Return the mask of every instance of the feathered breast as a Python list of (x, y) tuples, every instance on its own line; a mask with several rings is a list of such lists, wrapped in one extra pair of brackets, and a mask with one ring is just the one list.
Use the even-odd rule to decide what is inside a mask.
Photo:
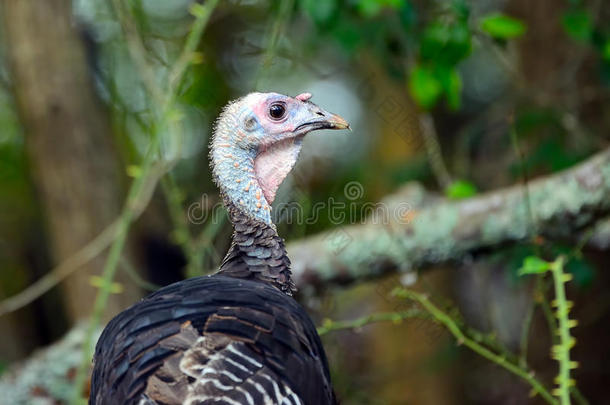
[(291, 298), (266, 283), (215, 275), (177, 283), (161, 289), (113, 319), (102, 335), (96, 347), (96, 361), (100, 361), (102, 367), (96, 366), (92, 380), (92, 404), (253, 404), (332, 404), (335, 400), (331, 389), (326, 358), (314, 326), (301, 306)]

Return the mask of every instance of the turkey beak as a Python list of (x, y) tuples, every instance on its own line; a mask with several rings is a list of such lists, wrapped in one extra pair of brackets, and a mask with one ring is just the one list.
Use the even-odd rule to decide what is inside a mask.
[(314, 105), (314, 107), (311, 111), (313, 118), (297, 126), (295, 130), (296, 133), (306, 133), (310, 131), (322, 129), (351, 129), (349, 124), (345, 119), (338, 115), (325, 111)]
[(329, 126), (328, 129), (346, 129), (351, 130), (350, 125), (345, 119), (340, 116), (336, 114), (331, 113), (327, 119), (326, 118), (326, 122)]

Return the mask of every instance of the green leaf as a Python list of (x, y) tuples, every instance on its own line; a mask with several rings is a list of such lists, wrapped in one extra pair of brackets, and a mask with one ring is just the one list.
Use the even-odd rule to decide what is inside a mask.
[(477, 191), (475, 186), (471, 183), (467, 181), (461, 180), (457, 180), (452, 183), (445, 191), (447, 197), (451, 199), (461, 199), (468, 198), (476, 194)]
[(519, 275), (532, 274), (540, 274), (550, 270), (551, 263), (548, 262), (536, 256), (529, 256), (524, 259), (523, 265), (519, 270)]
[(136, 165), (128, 165), (126, 169), (126, 174), (130, 177), (135, 178), (139, 178), (142, 174), (142, 169), (140, 166)]
[(439, 67), (436, 72), (436, 76), (440, 81), (447, 98), (448, 105), (451, 110), (457, 110), (460, 106), (461, 102), (462, 80), (456, 68), (448, 69), (443, 67)]
[(301, 3), (304, 10), (311, 18), (315, 23), (320, 24), (326, 24), (333, 18), (336, 13), (337, 9), (337, 4), (336, 0), (330, 0), (321, 2), (317, 0), (303, 0)]
[(460, 22), (448, 25), (437, 22), (433, 22), (424, 30), (420, 44), (420, 56), (422, 60), (433, 63), (452, 67), (469, 55), (471, 51), (471, 33), (466, 23)]
[(89, 282), (91, 286), (98, 288), (107, 288), (109, 292), (113, 294), (117, 294), (122, 293), (124, 289), (123, 285), (117, 282), (109, 282), (103, 278), (96, 275), (94, 275), (89, 278)]
[(465, 22), (467, 22), (468, 19), (470, 15), (471, 9), (470, 11), (470, 6), (467, 1), (461, 0), (456, 0), (458, 1), (453, 1), (452, 5), (452, 9), (456, 17), (461, 20)]
[(419, 106), (425, 109), (433, 108), (442, 92), (442, 85), (430, 68), (419, 65), (417, 65), (410, 73), (408, 85), (410, 93)]
[(424, 31), (421, 39), (420, 48), (420, 55), (423, 60), (435, 60), (443, 50), (450, 37), (448, 26), (442, 24), (438, 22), (434, 22), (427, 26)]
[(482, 17), (480, 20), (480, 25), (481, 29), (494, 38), (501, 39), (509, 39), (521, 36), (526, 32), (526, 25), (520, 20), (498, 13), (493, 13)]
[[(403, 0), (359, 0), (357, 4), (357, 8), (360, 13), (365, 17), (372, 17), (377, 16), (385, 7), (389, 8), (396, 9), (400, 8), (403, 4)], [(325, 3), (319, 1), (315, 4)]]
[(332, 31), (335, 38), (345, 51), (352, 53), (356, 51), (362, 43), (364, 39), (360, 33), (355, 25), (348, 22), (343, 19), (339, 19), (336, 24), (332, 27)]
[(601, 50), (602, 57), (605, 61), (610, 62), (610, 39), (609, 39), (607, 40), (606, 40), (602, 47), (602, 52)]
[(189, 9), (190, 14), (196, 17), (197, 18), (202, 18), (205, 14), (205, 7), (198, 3), (192, 3)]
[(585, 9), (573, 9), (563, 14), (562, 21), (562, 25), (566, 33), (573, 39), (578, 41), (587, 42), (592, 38), (593, 30), (593, 24), (591, 15)]

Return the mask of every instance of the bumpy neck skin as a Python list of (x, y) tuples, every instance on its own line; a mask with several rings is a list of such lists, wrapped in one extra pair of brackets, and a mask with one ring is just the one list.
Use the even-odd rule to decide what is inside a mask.
[(230, 110), (235, 109), (235, 105), (229, 105), (217, 125), (210, 153), (213, 176), (220, 189), (223, 200), (234, 228), (232, 244), (220, 267), (219, 273), (233, 277), (260, 280), (270, 283), (289, 295), (296, 289), (291, 279), (290, 264), (283, 239), (278, 236), (276, 228), (271, 219), (271, 208), (256, 177), (254, 164), (258, 151), (245, 149), (239, 146), (240, 139), (251, 135), (240, 129), (239, 117), (241, 112)]
[(256, 220), (274, 227), (270, 213), (271, 209), (256, 178), (255, 173), (254, 161), (257, 154), (257, 150), (242, 148), (238, 146), (239, 140), (250, 135), (243, 130), (239, 121), (240, 111), (231, 111), (236, 109), (236, 105), (229, 105), (218, 122), (211, 148), (211, 162), (214, 178), (220, 189), (226, 205), (231, 204)]

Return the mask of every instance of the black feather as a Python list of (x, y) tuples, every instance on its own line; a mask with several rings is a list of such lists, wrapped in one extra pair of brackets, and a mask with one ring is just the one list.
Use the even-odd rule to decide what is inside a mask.
[[(188, 382), (176, 364), (195, 344), (201, 336), (216, 336), (213, 344), (207, 347), (212, 354), (226, 350), (226, 344), (236, 342), (244, 346), (241, 350), (262, 365), (260, 374), (272, 376), (283, 386), (289, 387), (305, 404), (320, 405), (334, 403), (326, 357), (314, 326), (304, 310), (296, 301), (271, 285), (254, 280), (241, 280), (221, 275), (215, 275), (186, 280), (163, 288), (120, 314), (108, 324), (97, 345), (95, 359), (96, 364), (92, 378), (91, 404), (136, 404), (144, 397), (153, 404), (185, 393)], [(257, 369), (252, 363), (231, 352), (221, 365), (234, 377), (243, 379), (249, 375), (242, 368)], [(271, 381), (259, 375), (254, 375), (254, 381), (274, 392)], [(193, 350), (202, 357), (193, 356), (195, 362), (206, 363), (210, 357)], [(229, 377), (223, 376), (219, 379), (224, 385), (238, 384)], [(252, 399), (261, 395), (249, 389)]]

